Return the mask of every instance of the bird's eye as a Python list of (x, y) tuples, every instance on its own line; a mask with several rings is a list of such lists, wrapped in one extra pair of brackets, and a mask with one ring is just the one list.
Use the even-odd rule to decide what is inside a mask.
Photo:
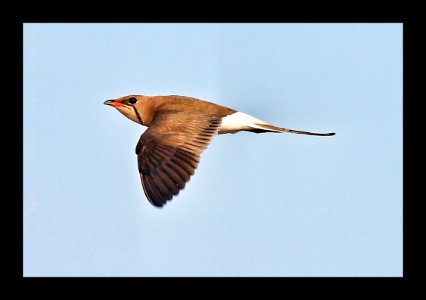
[(134, 97), (132, 97), (128, 99), (128, 102), (133, 105), (134, 104), (138, 103), (137, 102), (137, 99)]

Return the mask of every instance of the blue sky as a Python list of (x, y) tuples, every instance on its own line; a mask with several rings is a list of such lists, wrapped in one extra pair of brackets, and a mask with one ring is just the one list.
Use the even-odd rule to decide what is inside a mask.
[[(24, 24), (24, 276), (402, 276), (402, 24)], [(160, 95), (176, 94), (196, 97), (233, 108), (275, 125), (299, 130), (337, 132), (335, 137), (319, 137), (290, 134), (264, 134), (242, 133), (218, 136), (203, 154), (198, 169), (185, 189), (162, 209), (154, 208), (146, 199), (140, 183), (134, 148), (145, 128), (129, 120), (112, 108), (102, 104), (104, 100), (124, 96), (129, 94)]]

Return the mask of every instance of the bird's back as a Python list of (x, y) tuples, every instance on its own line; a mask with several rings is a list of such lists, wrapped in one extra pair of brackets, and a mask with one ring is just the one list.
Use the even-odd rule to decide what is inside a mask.
[(156, 102), (156, 106), (158, 110), (171, 110), (184, 111), (190, 113), (198, 114), (207, 115), (225, 116), (236, 112), (236, 110), (207, 101), (195, 98), (183, 96), (175, 95), (170, 95), (166, 96), (153, 96), (151, 99)]

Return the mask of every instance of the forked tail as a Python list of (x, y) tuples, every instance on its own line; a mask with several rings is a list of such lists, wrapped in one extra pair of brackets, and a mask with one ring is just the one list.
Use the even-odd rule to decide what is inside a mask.
[(334, 132), (328, 133), (319, 133), (303, 131), (295, 130), (284, 128), (279, 127), (268, 124), (256, 124), (256, 128), (253, 128), (248, 131), (251, 131), (256, 133), (273, 132), (280, 133), (284, 132), (288, 132), (298, 134), (312, 135), (319, 136), (332, 136), (336, 134)]

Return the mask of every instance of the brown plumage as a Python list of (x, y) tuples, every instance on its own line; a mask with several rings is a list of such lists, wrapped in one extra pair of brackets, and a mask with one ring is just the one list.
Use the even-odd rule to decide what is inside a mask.
[(149, 127), (142, 135), (136, 147), (136, 151), (139, 171), (145, 195), (153, 205), (160, 207), (183, 189), (194, 173), (199, 163), (201, 154), (217, 134), (234, 133), (244, 130), (258, 133), (269, 132), (287, 132), (303, 134), (327, 136), (334, 135), (334, 133), (316, 133), (294, 130), (273, 126), (248, 115), (226, 107), (194, 98), (173, 95), (169, 96), (153, 96), (131, 95), (112, 100), (108, 100), (103, 103), (115, 107), (128, 118), (142, 125)]
[(161, 206), (179, 192), (185, 185), (193, 174), (198, 165), (202, 151), (206, 148), (218, 131), (221, 121), (221, 117), (203, 115), (195, 119), (193, 115), (183, 111), (165, 110), (156, 113), (155, 118), (151, 124), (149, 129), (141, 136), (136, 148), (139, 170), (145, 193), (147, 197), (153, 205)]

